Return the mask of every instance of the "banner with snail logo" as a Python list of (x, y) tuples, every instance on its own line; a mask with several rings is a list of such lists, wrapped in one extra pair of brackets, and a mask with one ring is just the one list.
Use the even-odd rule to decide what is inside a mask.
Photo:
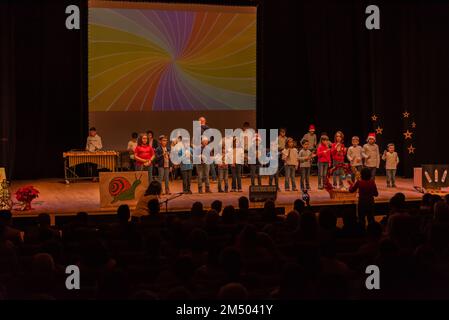
[(100, 208), (113, 207), (117, 207), (123, 204), (127, 204), (131, 206), (135, 206), (139, 198), (143, 195), (149, 184), (148, 179), (148, 172), (144, 171), (138, 171), (134, 172), (100, 172), (100, 180), (99, 184), (100, 188)]

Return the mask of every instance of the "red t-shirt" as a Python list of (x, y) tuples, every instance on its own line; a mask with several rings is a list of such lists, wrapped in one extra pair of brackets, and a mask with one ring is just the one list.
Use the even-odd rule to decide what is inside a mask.
[[(150, 160), (152, 159), (155, 153), (153, 148), (149, 145), (139, 145), (135, 148), (134, 152), (135, 156), (136, 156), (143, 159)], [(136, 159), (137, 164), (141, 165), (144, 163)]]
[(337, 151), (337, 143), (333, 143), (331, 147), (331, 149), (332, 159), (339, 162), (344, 162), (346, 153), (346, 149), (343, 143), (340, 143), (340, 151)]
[(328, 146), (326, 142), (326, 144), (320, 143), (317, 150), (318, 162), (322, 163), (326, 163), (324, 162), (330, 163), (331, 157), (331, 151)]
[(354, 192), (359, 191), (359, 202), (366, 203), (370, 203), (368, 204), (374, 203), (374, 197), (378, 196), (378, 192), (377, 187), (374, 180), (358, 180), (351, 186), (349, 190), (350, 192)]

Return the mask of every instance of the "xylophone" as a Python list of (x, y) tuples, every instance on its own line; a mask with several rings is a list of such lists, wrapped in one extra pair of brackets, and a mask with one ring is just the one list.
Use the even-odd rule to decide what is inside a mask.
[(79, 177), (75, 171), (75, 167), (81, 164), (96, 164), (99, 168), (103, 169), (107, 169), (111, 171), (115, 171), (118, 167), (118, 160), (120, 153), (116, 151), (97, 151), (93, 152), (85, 151), (69, 151), (63, 153), (65, 178), (67, 184), (71, 180), (86, 178), (93, 178), (91, 177)]

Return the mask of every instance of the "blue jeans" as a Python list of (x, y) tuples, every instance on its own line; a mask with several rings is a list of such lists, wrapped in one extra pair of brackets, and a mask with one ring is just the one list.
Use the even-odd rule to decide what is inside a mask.
[(386, 169), (387, 186), (395, 186), (395, 181), (396, 169)]
[(318, 188), (321, 189), (323, 188), (325, 178), (326, 178), (327, 173), (329, 165), (329, 163), (327, 162), (318, 162)]
[(181, 170), (181, 173), (183, 181), (183, 192), (187, 192), (191, 191), (190, 188), (191, 184), (192, 170)]
[(376, 173), (376, 169), (378, 168), (375, 167), (366, 167), (370, 170), (371, 174), (371, 180), (375, 180)]
[(206, 190), (209, 190), (210, 188), (209, 174), (210, 170), (210, 165), (208, 164), (203, 163), (201, 164), (197, 164), (196, 166), (198, 181), (198, 191), (201, 192), (202, 190), (203, 179), (205, 184)]
[[(337, 184), (337, 175), (338, 177), (338, 182), (340, 187), (344, 186), (343, 185), (342, 174), (343, 176), (344, 172), (342, 168), (341, 168), (334, 170), (333, 175), (333, 185), (336, 186)], [(343, 162), (334, 160), (333, 163), (333, 167), (337, 167), (335, 166), (345, 163)]]
[(309, 177), (310, 179), (310, 172), (311, 168), (309, 167), (301, 167), (300, 170), (300, 177), (301, 190), (305, 191), (303, 190), (307, 189), (308, 191), (310, 188)]
[(169, 180), (170, 168), (168, 167), (166, 168), (162, 167), (158, 167), (158, 171), (159, 181), (161, 184), (161, 186), (164, 181), (165, 185), (165, 192), (168, 193), (169, 191)]
[(148, 166), (138, 165), (136, 162), (136, 171), (147, 171), (148, 175), (148, 183), (151, 183), (153, 179), (153, 166)]
[(274, 175), (270, 175), (269, 178), (269, 185), (272, 186), (273, 180), (274, 180), (276, 188), (277, 187), (279, 187), (279, 173), (277, 170), (276, 173)]
[(210, 174), (212, 178), (213, 181), (216, 181), (217, 179), (216, 167), (215, 163), (211, 163), (210, 166)]
[(255, 164), (251, 164), (249, 165), (250, 169), (251, 185), (254, 186), (255, 184), (255, 180), (257, 176), (257, 182), (260, 187), (261, 183), (261, 177), (259, 172), (260, 166), (260, 165)]
[(285, 165), (285, 188), (286, 190), (290, 189), (290, 181), (291, 179), (292, 188), (295, 189), (296, 189), (295, 173), (296, 167), (293, 165)]
[(231, 166), (232, 180), (232, 189), (235, 190), (237, 189), (240, 190), (242, 189), (241, 175), (242, 173), (242, 165), (240, 164), (236, 164), (233, 166)]
[(218, 189), (219, 191), (223, 191), (222, 186), (222, 180), (224, 184), (224, 190), (227, 191), (228, 191), (228, 167), (224, 168), (220, 168), (219, 166), (218, 171), (219, 175), (218, 182)]

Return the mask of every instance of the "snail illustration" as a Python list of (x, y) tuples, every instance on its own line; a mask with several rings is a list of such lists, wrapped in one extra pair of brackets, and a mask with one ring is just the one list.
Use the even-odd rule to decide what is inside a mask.
[(109, 192), (113, 199), (111, 203), (114, 203), (118, 201), (132, 200), (135, 199), (135, 191), (137, 187), (141, 184), (141, 180), (142, 174), (138, 178), (135, 174), (135, 181), (131, 184), (126, 178), (122, 177), (117, 177), (111, 180), (109, 184)]

